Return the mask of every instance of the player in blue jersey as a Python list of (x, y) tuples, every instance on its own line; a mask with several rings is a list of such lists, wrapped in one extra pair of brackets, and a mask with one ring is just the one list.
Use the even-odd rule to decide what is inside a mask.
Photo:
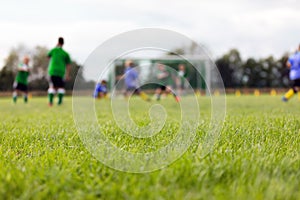
[(295, 94), (299, 91), (300, 87), (300, 46), (299, 44), (298, 50), (292, 55), (289, 58), (286, 65), (290, 69), (289, 76), (289, 77), (292, 82), (292, 86), (286, 94), (282, 97), (282, 101), (286, 102)]
[(94, 98), (100, 98), (98, 99), (105, 98), (107, 94), (107, 81), (105, 80), (100, 81), (102, 82), (97, 83), (94, 93)]
[(140, 96), (143, 100), (150, 101), (150, 99), (146, 93), (142, 92), (139, 86), (139, 81), (138, 77), (139, 75), (135, 67), (134, 63), (130, 60), (129, 60), (125, 62), (125, 70), (124, 75), (126, 91), (125, 92), (125, 96), (127, 97), (131, 94), (136, 94)]

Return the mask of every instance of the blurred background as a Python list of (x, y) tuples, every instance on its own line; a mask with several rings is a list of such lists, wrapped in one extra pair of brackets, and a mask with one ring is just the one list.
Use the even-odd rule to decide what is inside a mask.
[[(84, 66), (85, 61), (93, 50), (104, 41), (120, 33), (140, 28), (151, 27), (169, 29), (184, 34), (205, 48), (216, 64), (221, 74), (226, 88), (283, 88), (289, 86), (288, 71), (285, 66), (286, 58), (297, 49), (299, 42), (300, 28), (297, 24), (300, 19), (299, 11), (300, 2), (295, 0), (240, 1), (236, 0), (220, 1), (199, 1), (195, 0), (183, 1), (177, 0), (157, 1), (136, 0), (120, 1), (114, 0), (108, 1), (88, 0), (56, 0), (45, 2), (35, 0), (23, 1), (1, 1), (0, 12), (1, 35), (0, 40), (0, 91), (11, 91), (18, 64), (24, 55), (30, 55), (32, 70), (29, 80), (29, 87), (31, 91), (46, 91), (48, 84), (46, 79), (48, 62), (47, 51), (56, 45), (57, 38), (61, 36), (65, 38), (65, 49), (70, 53), (73, 63), (71, 82), (67, 82), (66, 89), (71, 90), (73, 86), (76, 74), (87, 88), (93, 88), (97, 80), (92, 80), (82, 74), (77, 74), (79, 69)], [(178, 55), (189, 55), (200, 56), (204, 53), (192, 44), (183, 44), (174, 48), (173, 52)], [(122, 70), (122, 63), (116, 70)], [(179, 65), (173, 63), (175, 69)]]

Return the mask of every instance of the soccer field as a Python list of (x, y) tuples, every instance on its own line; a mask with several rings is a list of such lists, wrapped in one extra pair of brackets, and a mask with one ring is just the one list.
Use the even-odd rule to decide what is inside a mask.
[[(275, 97), (265, 96), (245, 96), (239, 97), (227, 96), (226, 118), (220, 135), (211, 152), (203, 158), (197, 147), (210, 120), (210, 99), (206, 97), (199, 97), (199, 104), (201, 111), (201, 120), (195, 140), (186, 153), (174, 163), (164, 169), (149, 173), (141, 174), (136, 174), (117, 171), (106, 166), (93, 157), (83, 144), (78, 134), (74, 123), (72, 111), (72, 99), (67, 97), (63, 106), (47, 107), (47, 98), (32, 98), (26, 106), (20, 99), (15, 106), (10, 98), (0, 98), (1, 113), (0, 118), (0, 195), (1, 199), (174, 199), (300, 199), (300, 102), (295, 98), (287, 103), (282, 103), (279, 96)], [(98, 122), (103, 125), (103, 130), (107, 136), (116, 145), (126, 150), (132, 150), (130, 145), (135, 141), (129, 136), (120, 137), (114, 133), (120, 131), (115, 123), (110, 110), (110, 100), (101, 100), (97, 102)], [(168, 113), (169, 120), (166, 124), (166, 129), (157, 135), (151, 144), (141, 140), (136, 144), (147, 146), (146, 150), (152, 151), (165, 144), (174, 137), (172, 133), (178, 126), (178, 106), (173, 98), (166, 98), (161, 101)], [(149, 122), (147, 116), (138, 110), (146, 104), (137, 98), (131, 99), (133, 117), (137, 124), (143, 125)]]

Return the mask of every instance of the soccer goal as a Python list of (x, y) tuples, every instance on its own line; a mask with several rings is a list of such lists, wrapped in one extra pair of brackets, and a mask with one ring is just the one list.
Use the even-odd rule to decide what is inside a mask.
[(180, 69), (180, 65), (184, 65), (185, 71), (184, 77), (188, 82), (188, 83), (194, 91), (192, 92), (200, 92), (207, 95), (210, 93), (212, 83), (213, 69), (211, 60), (206, 56), (184, 55), (186, 56), (168, 55), (167, 56), (146, 58), (140, 57), (129, 57), (117, 59), (113, 62), (113, 66), (110, 70), (109, 77), (109, 81), (108, 79), (110, 89), (114, 88), (116, 90), (120, 92), (124, 89), (125, 85), (123, 76), (125, 71), (125, 63), (129, 60), (133, 62), (139, 75), (139, 85), (143, 88), (150, 91), (154, 89), (153, 84), (148, 84), (156, 80), (157, 66), (160, 64), (164, 65), (171, 69), (171, 75), (169, 83), (173, 88), (177, 88), (179, 84), (175, 82), (177, 82)]

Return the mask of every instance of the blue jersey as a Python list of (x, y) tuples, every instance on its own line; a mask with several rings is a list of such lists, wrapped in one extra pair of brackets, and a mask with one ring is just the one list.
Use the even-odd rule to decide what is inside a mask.
[(107, 93), (107, 89), (106, 85), (102, 85), (101, 83), (98, 83), (96, 86), (94, 93), (94, 96), (95, 98), (99, 96), (97, 95), (100, 93)]
[(300, 79), (300, 53), (298, 50), (296, 53), (289, 57), (288, 62), (289, 62), (291, 66), (290, 68), (290, 72), (289, 76), (291, 80), (293, 80)]
[(127, 88), (137, 88), (138, 86), (138, 73), (135, 68), (128, 67), (127, 69), (126, 67), (125, 74), (125, 84)]

